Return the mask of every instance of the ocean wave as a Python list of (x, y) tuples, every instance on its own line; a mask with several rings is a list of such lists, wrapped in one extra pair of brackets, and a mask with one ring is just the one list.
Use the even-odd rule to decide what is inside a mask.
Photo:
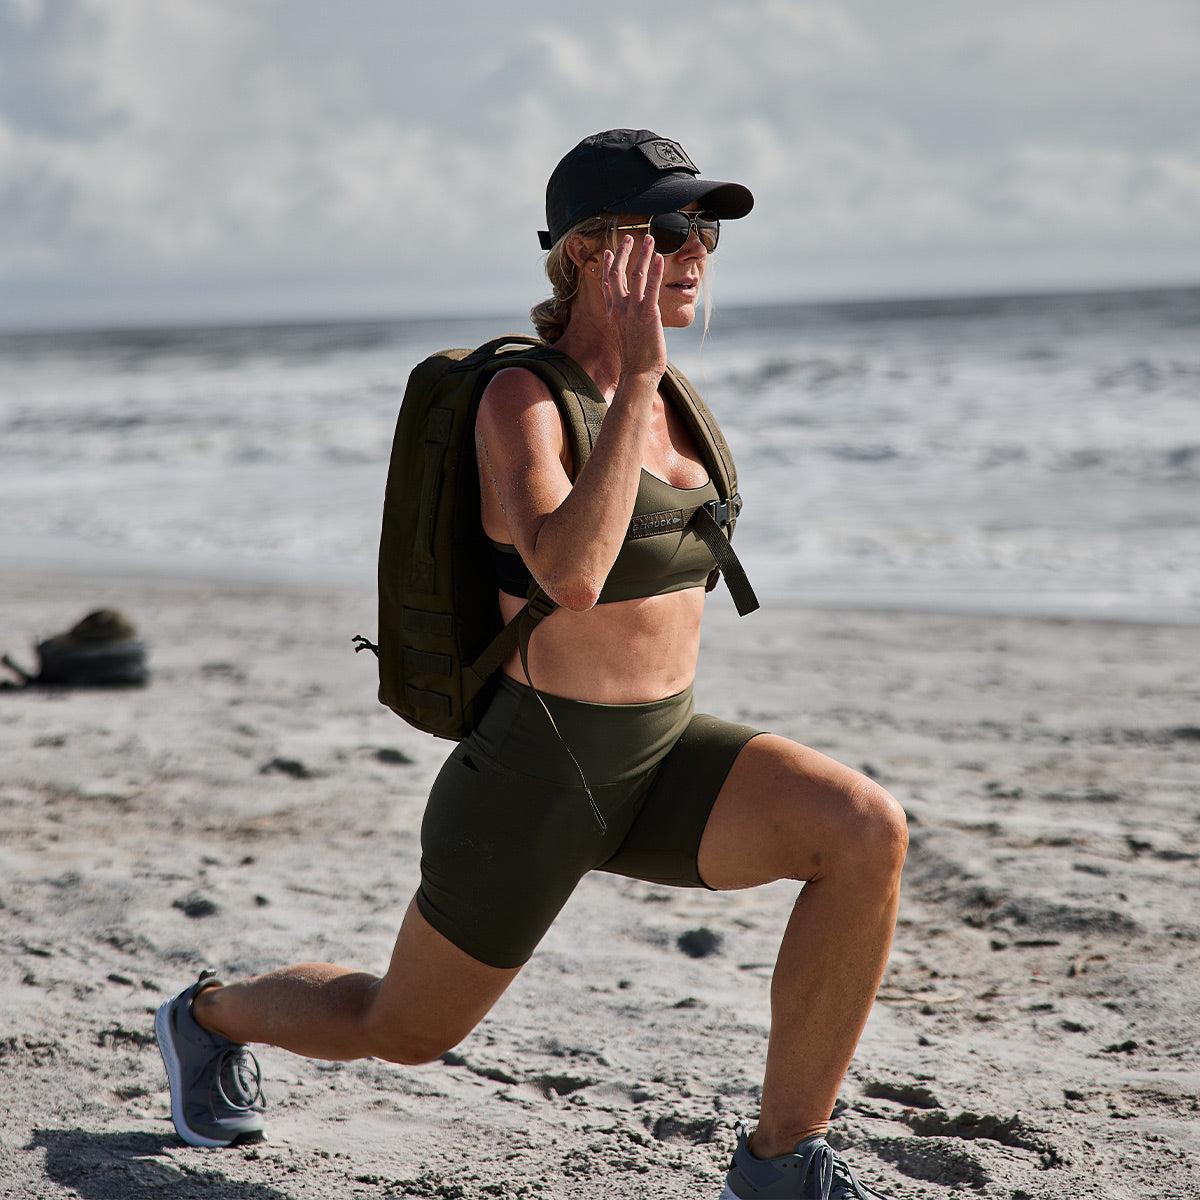
[[(1195, 555), (1200, 442), (1196, 436), (1200, 292), (1184, 295), (803, 307), (720, 312), (703, 350), (689, 333), (676, 359), (718, 414), (737, 459), (745, 509), (737, 543), (757, 571), (785, 594), (930, 595), (1020, 589), (1025, 595), (1149, 597), (1191, 612), (1200, 604), (1200, 566)], [(395, 323), (0, 337), (0, 556), (127, 557), (135, 561), (282, 563), (317, 573), (334, 560), (371, 576), (389, 451), (403, 385), (416, 360), (440, 346), (476, 344), (498, 329), (489, 322)]]

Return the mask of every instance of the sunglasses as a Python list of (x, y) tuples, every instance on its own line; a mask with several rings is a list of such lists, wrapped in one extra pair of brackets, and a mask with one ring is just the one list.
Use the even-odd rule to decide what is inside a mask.
[(652, 216), (646, 221), (635, 224), (621, 224), (610, 227), (615, 231), (627, 231), (642, 230), (649, 233), (654, 239), (656, 251), (665, 256), (673, 255), (683, 248), (689, 239), (693, 228), (708, 253), (714, 252), (718, 244), (720, 223), (716, 214), (708, 211), (698, 212), (687, 212), (675, 211)]

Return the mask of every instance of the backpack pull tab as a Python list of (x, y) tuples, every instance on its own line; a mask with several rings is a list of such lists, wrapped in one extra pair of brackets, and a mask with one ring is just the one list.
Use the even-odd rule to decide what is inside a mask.
[(352, 641), (355, 645), (355, 654), (365, 649), (372, 651), (379, 658), (379, 647), (363, 635), (355, 635)]

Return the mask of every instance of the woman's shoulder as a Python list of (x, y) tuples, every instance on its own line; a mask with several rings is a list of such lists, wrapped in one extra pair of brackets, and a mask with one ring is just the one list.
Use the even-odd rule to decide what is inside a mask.
[(498, 371), (487, 384), (482, 394), (476, 419), (477, 435), (486, 438), (489, 444), (504, 443), (515, 445), (543, 445), (558, 458), (565, 448), (565, 431), (559, 407), (548, 385), (534, 371), (514, 365)]
[(519, 365), (513, 365), (495, 372), (485, 387), (480, 400), (480, 409), (500, 409), (510, 412), (515, 409), (546, 403), (553, 405), (554, 397), (547, 383), (533, 370)]

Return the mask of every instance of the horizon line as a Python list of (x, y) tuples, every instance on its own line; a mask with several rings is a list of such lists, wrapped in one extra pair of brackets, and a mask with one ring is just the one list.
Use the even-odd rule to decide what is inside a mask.
[[(69, 335), (92, 336), (193, 331), (262, 330), (399, 325), (430, 325), (512, 319), (515, 313), (483, 308), (477, 311), (442, 312), (432, 315), (408, 313), (312, 316), (262, 315), (232, 319), (210, 318), (92, 322), (84, 320), (59, 324), (9, 325), (0, 320), (0, 338)], [(1113, 297), (1196, 292), (1200, 287), (1200, 279), (1192, 283), (1153, 283), (1093, 286), (1053, 286), (991, 291), (974, 289), (866, 295), (843, 294), (824, 297), (783, 298), (722, 302), (721, 310), (731, 312), (792, 309), (867, 309), (884, 306), (915, 309), (926, 305), (1012, 302)]]

